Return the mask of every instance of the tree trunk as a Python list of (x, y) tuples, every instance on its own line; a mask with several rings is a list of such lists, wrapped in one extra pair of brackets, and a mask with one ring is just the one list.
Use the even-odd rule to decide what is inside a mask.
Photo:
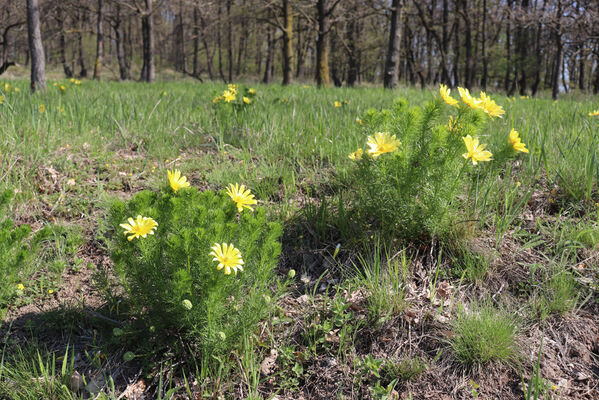
[(505, 43), (506, 53), (506, 68), (504, 80), (504, 89), (506, 93), (508, 92), (510, 87), (511, 71), (511, 67), (512, 63), (511, 58), (511, 11), (513, 0), (508, 0), (507, 3), (508, 10), (507, 11), (508, 13), (506, 25), (506, 39)]
[(104, 50), (104, 44), (103, 21), (103, 0), (98, 0), (97, 4), (98, 8), (97, 17), (97, 31), (96, 54), (96, 58), (95, 60), (93, 78), (96, 80), (100, 80), (100, 76), (102, 67), (102, 63)]
[[(529, 45), (528, 40), (528, 29), (524, 26), (522, 20), (518, 22), (516, 36), (518, 59), (518, 63), (520, 79), (518, 83), (520, 95), (522, 96), (526, 95), (527, 83), (527, 73), (526, 69), (528, 53), (527, 49)], [(525, 19), (528, 13), (529, 0), (521, 0), (521, 19)]]
[(488, 90), (487, 89), (488, 67), (488, 63), (486, 51), (486, 32), (487, 4), (487, 0), (483, 0), (482, 11), (483, 14), (482, 19), (482, 47), (481, 51), (482, 55), (483, 68), (481, 82), (481, 86), (484, 91)]
[[(348, 69), (347, 82), (346, 82), (348, 87), (353, 87), (358, 78), (359, 70), (359, 63), (358, 46), (356, 45), (357, 37), (359, 36), (358, 29), (358, 22), (356, 18), (350, 18), (347, 25), (347, 31), (346, 35), (347, 41)], [(354, 7), (351, 11), (353, 13), (358, 13), (358, 6), (355, 2)]]
[(579, 90), (584, 91), (585, 89), (585, 84), (584, 86), (585, 78), (585, 61), (584, 48), (584, 44), (581, 46), (579, 58), (579, 71), (578, 82)]
[(79, 16), (79, 23), (80, 23), (78, 35), (78, 61), (80, 68), (80, 77), (84, 78), (87, 77), (87, 69), (85, 63), (84, 53), (83, 48), (83, 35), (85, 27), (86, 21), (86, 15), (84, 11), (80, 11)]
[(115, 43), (117, 60), (119, 65), (119, 72), (120, 80), (125, 80), (129, 79), (128, 70), (126, 60), (126, 54), (124, 45), (123, 40), (123, 36), (120, 4), (117, 3), (115, 10), (115, 18), (113, 27), (115, 38)]
[[(532, 95), (535, 96), (538, 90), (540, 84), (541, 78), (542, 57), (541, 54), (541, 41), (542, 25), (540, 20), (537, 24), (536, 32), (535, 49), (535, 63), (534, 67), (535, 79), (533, 84), (531, 88)], [(546, 8), (546, 4), (547, 0), (543, 0), (542, 13), (543, 15)]]
[(290, 0), (283, 0), (283, 15), (285, 27), (283, 31), (283, 85), (290, 85), (292, 77), (293, 55), (293, 15), (291, 7)]
[(559, 91), (559, 83), (560, 69), (562, 62), (562, 49), (563, 45), (561, 39), (561, 23), (562, 5), (561, 0), (557, 0), (556, 28), (554, 34), (556, 50), (556, 54), (554, 62), (554, 67), (552, 73), (552, 97), (555, 101), (558, 97)]
[(296, 53), (296, 63), (295, 76), (296, 78), (300, 77), (303, 73), (303, 64), (302, 41), (302, 33), (301, 18), (297, 18), (297, 27), (296, 32), (297, 30)]
[(193, 28), (192, 32), (193, 36), (193, 76), (198, 77), (199, 75), (199, 64), (198, 60), (199, 44), (200, 29), (199, 28), (199, 10), (197, 4), (194, 3), (193, 10)]
[[(442, 36), (441, 51), (443, 56), (443, 60), (446, 60), (449, 45), (448, 24), (449, 9), (448, 0), (443, 0), (442, 11)], [(447, 62), (443, 61), (441, 67), (441, 82), (446, 84), (450, 84), (450, 79), (449, 72), (447, 66)]]
[(470, 10), (468, 10), (468, 0), (461, 0), (462, 12), (462, 16), (465, 25), (464, 30), (464, 43), (466, 55), (464, 78), (464, 83), (467, 88), (470, 89), (472, 88), (472, 63), (473, 59), (472, 52), (472, 31), (470, 15)]
[(327, 0), (317, 0), (317, 10), (318, 26), (316, 46), (316, 82), (319, 87), (327, 87), (330, 85), (329, 66), (329, 23), (330, 25), (329, 16), (329, 10), (327, 10)]
[(455, 17), (454, 23), (455, 29), (454, 52), (453, 81), (454, 79), (453, 86), (460, 86), (459, 71), (460, 51), (461, 49), (459, 37), (459, 30), (460, 26), (459, 19)]
[(228, 27), (227, 38), (227, 45), (228, 67), (228, 81), (230, 84), (233, 80), (233, 55), (232, 32), (232, 25), (231, 12), (232, 0), (227, 0), (226, 8), (227, 10), (227, 23)]
[(272, 76), (274, 56), (274, 33), (272, 27), (269, 25), (267, 28), (267, 36), (266, 34), (267, 42), (267, 54), (264, 73), (262, 81), (264, 83), (270, 83), (272, 80)]
[(174, 37), (176, 41), (175, 46), (173, 46), (175, 53), (175, 68), (177, 71), (185, 73), (186, 71), (185, 39), (184, 22), (183, 18), (184, 12), (183, 5), (183, 1), (179, 0), (179, 12), (177, 17), (178, 21), (175, 31)]
[(155, 79), (154, 46), (153, 17), (153, 0), (145, 0), (145, 4), (146, 8), (143, 12), (141, 20), (142, 27), (142, 38), (143, 60), (143, 64), (141, 74), (141, 80), (147, 82), (153, 82)]
[(225, 83), (226, 81), (223, 70), (222, 51), (222, 41), (221, 26), (221, 22), (222, 10), (220, 1), (218, 5), (217, 22), (217, 38), (218, 60), (218, 71), (221, 78)]
[(62, 64), (64, 73), (66, 78), (70, 78), (73, 76), (73, 72), (67, 63), (66, 56), (66, 41), (64, 27), (64, 16), (62, 7), (59, 6), (56, 11), (57, 13), (57, 18), (59, 26), (59, 48), (61, 63)]
[(392, 0), (391, 20), (389, 34), (388, 48), (385, 66), (384, 77), (384, 88), (395, 88), (398, 84), (398, 80), (400, 57), (401, 31), (400, 25), (403, 5), (403, 0)]
[(38, 0), (27, 0), (27, 22), (29, 49), (31, 60), (31, 79), (30, 86), (32, 92), (41, 91), (46, 91), (45, 63), (44, 50), (43, 48), (40, 27), (40, 20)]

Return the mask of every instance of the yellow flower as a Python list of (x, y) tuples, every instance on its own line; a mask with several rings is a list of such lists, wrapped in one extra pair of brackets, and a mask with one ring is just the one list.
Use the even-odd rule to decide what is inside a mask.
[(237, 94), (238, 85), (233, 84), (229, 84), (228, 87), (228, 91), (229, 91), (233, 94)]
[(463, 156), (466, 159), (471, 158), (474, 165), (476, 165), (480, 161), (490, 161), (492, 156), (491, 152), (484, 150), (487, 144), (479, 144), (479, 140), (477, 136), (473, 139), (470, 135), (465, 136), (463, 139), (468, 153), (464, 153)]
[(358, 117), (356, 117), (356, 121), (359, 125), (363, 125), (363, 121)]
[(459, 102), (457, 100), (450, 96), (450, 94), (451, 90), (446, 87), (448, 86), (441, 84), (440, 85), (440, 89), (439, 89), (441, 97), (442, 97), (443, 101), (449, 105), (458, 107), (457, 106)]
[(254, 198), (249, 189), (246, 189), (244, 185), (239, 186), (236, 182), (235, 186), (231, 183), (227, 189), (227, 193), (233, 201), (237, 203), (238, 212), (243, 212), (244, 207), (252, 211), (253, 211), (251, 205), (257, 204), (257, 202)]
[(501, 117), (505, 112), (502, 107), (496, 104), (494, 100), (493, 100), (483, 92), (481, 92), (480, 97), (481, 107), (485, 113), (492, 117)]
[(190, 185), (185, 176), (182, 176), (180, 171), (176, 170), (172, 171), (168, 170), (167, 173), (169, 181), (171, 187), (174, 191), (175, 193), (181, 188), (189, 187)]
[(252, 88), (251, 88), (248, 90), (249, 94), (255, 95), (256, 94), (256, 90)]
[(525, 153), (529, 153), (529, 151), (525, 146), (525, 144), (521, 142), (521, 139), (518, 132), (512, 128), (509, 134), (509, 139), (514, 149), (514, 150)]
[(18, 283), (20, 284), (17, 284), (17, 290), (23, 291), (25, 288), (25, 287), (22, 283)]
[(4, 85), (4, 91), (9, 92), (10, 92), (11, 86), (10, 84), (6, 83)]
[(598, 109), (594, 111), (589, 113), (588, 115), (592, 117), (597, 116), (599, 116), (599, 109)]
[(224, 272), (226, 275), (230, 275), (232, 269), (236, 276), (238, 270), (243, 272), (243, 266), (244, 262), (241, 255), (240, 251), (231, 244), (224, 243), (222, 244), (216, 243), (211, 247), (212, 251), (208, 254), (214, 256), (213, 261), (219, 262), (217, 269), (220, 270), (224, 268)]
[(75, 85), (80, 85), (81, 83), (81, 81), (79, 80), (75, 80), (74, 84), (75, 82)]
[(63, 85), (60, 85), (60, 90), (64, 92), (66, 89), (67, 88)]
[(20, 90), (17, 86), (16, 88), (15, 86), (14, 91), (16, 93), (20, 92)]
[(53, 294), (54, 292), (54, 290), (53, 289), (49, 289), (48, 292), (48, 294)]
[(136, 219), (130, 218), (128, 220), (129, 223), (119, 224), (124, 230), (125, 228), (124, 235), (130, 234), (127, 238), (130, 241), (137, 237), (141, 237), (145, 238), (149, 234), (154, 235), (154, 230), (158, 225), (156, 221), (151, 218), (138, 215)]
[(401, 143), (395, 136), (385, 132), (376, 132), (374, 136), (369, 136), (367, 141), (367, 145), (371, 148), (368, 151), (373, 158), (380, 156), (381, 154), (393, 152), (398, 150), (398, 148)]
[(361, 148), (359, 148), (348, 156), (351, 160), (356, 161), (361, 159), (363, 154), (363, 149)]
[(0, 104), (2, 104), (4, 99), (4, 97), (2, 96), (0, 96)]
[(58, 83), (56, 82), (54, 82), (53, 86), (56, 87), (58, 87)]
[(251, 100), (247, 97), (244, 96), (243, 98), (243, 102), (246, 104), (250, 104), (251, 102)]
[(44, 104), (40, 104), (39, 106), (39, 110), (42, 114), (43, 113), (47, 110), (46, 109)]
[(463, 102), (469, 106), (474, 109), (480, 109), (481, 107), (481, 101), (471, 96), (470, 91), (466, 88), (458, 87), (458, 91), (460, 95)]
[(235, 101), (236, 98), (235, 93), (234, 93), (229, 90), (224, 90), (222, 98), (228, 103), (234, 101)]
[(223, 101), (223, 97), (222, 96), (218, 96), (214, 98), (212, 102), (215, 104), (221, 101), (222, 99)]
[(75, 83), (76, 78), (75, 80), (75, 78), (71, 78), (70, 81), (71, 83)]
[(334, 103), (334, 107), (338, 108), (342, 106), (342, 103), (338, 101), (335, 101)]

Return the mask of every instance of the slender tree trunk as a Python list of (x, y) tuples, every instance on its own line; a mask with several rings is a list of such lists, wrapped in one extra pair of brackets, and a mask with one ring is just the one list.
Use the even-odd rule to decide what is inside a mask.
[[(527, 69), (526, 71), (528, 52), (527, 50), (529, 45), (528, 40), (528, 29), (524, 26), (524, 22), (518, 21), (517, 25), (516, 40), (517, 44), (518, 60), (519, 73), (520, 77), (519, 82), (518, 81), (520, 95), (522, 96), (526, 95), (527, 83)], [(528, 13), (529, 0), (521, 0), (521, 19), (525, 19)]]
[(291, 7), (290, 0), (283, 0), (283, 15), (285, 27), (283, 31), (283, 85), (287, 85), (291, 83), (292, 77), (293, 55), (293, 15)]
[(596, 60), (596, 64), (593, 81), (593, 94), (595, 95), (599, 94), (599, 44), (597, 44), (595, 48)]
[(509, 92), (511, 76), (511, 68), (512, 63), (511, 56), (511, 15), (513, 0), (508, 0), (507, 2), (508, 12), (506, 26), (506, 39), (505, 43), (506, 55), (506, 68), (504, 82), (504, 89), (507, 94)]
[(104, 51), (104, 44), (103, 21), (103, 10), (104, 0), (98, 0), (97, 5), (98, 9), (97, 16), (97, 30), (96, 53), (96, 58), (95, 60), (93, 78), (96, 80), (100, 80), (100, 76), (102, 67), (102, 63)]
[(403, 0), (392, 0), (391, 20), (389, 34), (388, 48), (385, 66), (384, 77), (384, 88), (395, 88), (398, 84), (398, 80), (400, 57), (401, 31), (400, 25), (403, 5)]
[(198, 77), (199, 75), (199, 64), (198, 59), (200, 30), (199, 29), (199, 11), (198, 7), (196, 3), (194, 3), (193, 10), (193, 28), (192, 32), (193, 36), (193, 76)]
[(41, 91), (46, 91), (45, 60), (40, 28), (40, 20), (38, 0), (27, 0), (27, 22), (28, 34), (29, 50), (31, 58), (31, 78), (30, 87), (32, 92)]
[(579, 61), (579, 69), (578, 84), (579, 90), (584, 91), (585, 89), (585, 60), (584, 49), (584, 45), (582, 45), (580, 50)]
[(449, 7), (449, 0), (443, 0), (442, 9), (442, 37), (441, 50), (443, 57), (441, 68), (441, 82), (446, 84), (450, 84), (450, 78), (446, 60), (447, 60), (447, 57), (449, 45), (448, 25)]
[(223, 71), (222, 50), (222, 38), (221, 29), (222, 11), (221, 4), (219, 1), (218, 5), (217, 22), (217, 39), (218, 61), (218, 71), (221, 78), (223, 82), (227, 82), (226, 81)]
[[(206, 35), (202, 35), (202, 40), (203, 44), (206, 54), (206, 64), (209, 77), (210, 81), (214, 79), (213, 66), (213, 58), (214, 52), (211, 53), (206, 37)], [(201, 31), (204, 32), (206, 31), (206, 25), (203, 17), (200, 13), (199, 15), (201, 26)]]
[(233, 55), (232, 32), (232, 23), (231, 12), (232, 0), (227, 0), (226, 8), (227, 12), (227, 23), (228, 27), (227, 38), (227, 45), (228, 67), (228, 81), (230, 84), (233, 80)]
[(460, 84), (459, 66), (460, 58), (460, 50), (461, 50), (459, 34), (460, 26), (459, 18), (455, 18), (454, 24), (455, 28), (454, 52), (454, 63), (453, 74), (454, 86), (459, 86)]
[[(534, 67), (535, 79), (533, 84), (531, 88), (532, 95), (535, 96), (538, 90), (541, 80), (541, 70), (542, 64), (541, 49), (541, 45), (542, 25), (540, 20), (537, 24), (536, 32), (535, 49), (535, 63)], [(546, 4), (547, 0), (543, 0), (542, 13), (544, 14), (546, 8)]]
[(552, 97), (554, 100), (558, 98), (559, 92), (559, 83), (560, 69), (562, 62), (562, 49), (563, 45), (561, 39), (561, 29), (562, 5), (561, 0), (557, 0), (557, 12), (556, 17), (557, 25), (554, 34), (556, 50), (556, 53), (552, 75)]
[(316, 82), (319, 87), (327, 87), (330, 85), (329, 66), (329, 23), (330, 25), (329, 16), (329, 11), (327, 8), (327, 0), (317, 0), (317, 10), (318, 28), (316, 46)]
[(125, 80), (129, 79), (127, 66), (126, 59), (125, 47), (123, 41), (123, 36), (121, 14), (121, 8), (120, 4), (116, 3), (115, 10), (115, 17), (113, 27), (114, 32), (117, 61), (119, 66), (119, 72), (120, 80)]
[(481, 84), (482, 89), (485, 91), (487, 90), (488, 66), (488, 63), (486, 51), (486, 32), (487, 26), (486, 28), (487, 10), (487, 0), (483, 0), (482, 11), (482, 45), (481, 43), (482, 49), (481, 48), (482, 55), (483, 69), (482, 73)]
[(56, 11), (57, 12), (57, 16), (59, 27), (60, 32), (59, 33), (59, 47), (61, 63), (62, 64), (64, 73), (66, 78), (70, 78), (73, 76), (73, 72), (67, 63), (66, 56), (66, 41), (64, 27), (64, 15), (62, 7), (59, 6)]
[(80, 69), (80, 77), (84, 78), (87, 77), (87, 69), (85, 63), (84, 53), (83, 48), (83, 35), (87, 18), (84, 11), (80, 10), (79, 15), (79, 23), (80, 23), (78, 35), (78, 61)]
[(142, 15), (141, 21), (142, 25), (142, 37), (143, 59), (143, 64), (141, 74), (141, 80), (147, 82), (153, 82), (155, 79), (154, 46), (153, 12), (153, 0), (145, 0), (145, 5), (146, 7)]
[[(246, 53), (247, 47), (248, 38), (250, 34), (248, 27), (248, 22), (246, 17), (242, 17), (241, 22), (241, 28), (242, 34), (240, 35), (238, 48), (237, 55), (237, 61), (236, 76), (239, 76), (243, 73), (245, 73), (245, 69), (244, 54)], [(240, 7), (245, 7), (245, 0), (241, 0)]]
[(303, 71), (303, 65), (302, 42), (302, 33), (301, 18), (297, 18), (297, 27), (296, 29), (297, 33), (296, 38), (297, 36), (296, 43), (296, 61), (295, 78), (299, 78)]
[[(347, 35), (346, 33), (347, 41), (348, 68), (347, 83), (346, 81), (348, 87), (353, 87), (358, 78), (359, 69), (358, 60), (358, 47), (356, 43), (358, 35), (358, 22), (356, 18), (352, 18), (348, 21), (347, 28)], [(351, 13), (358, 13), (358, 5), (359, 4), (355, 3)]]
[(183, 18), (184, 12), (183, 5), (183, 1), (179, 0), (179, 10), (177, 18), (178, 20), (174, 37), (176, 41), (175, 46), (173, 46), (175, 53), (175, 68), (177, 71), (185, 73), (186, 71), (185, 39), (184, 22)]
[(267, 33), (266, 37), (267, 41), (267, 54), (264, 73), (262, 81), (264, 83), (270, 83), (272, 80), (272, 76), (274, 56), (274, 34), (272, 27), (269, 25), (267, 28)]
[(472, 86), (472, 64), (473, 60), (472, 51), (472, 31), (470, 15), (470, 10), (468, 10), (468, 4), (467, 0), (461, 0), (462, 12), (462, 17), (464, 21), (464, 38), (465, 54), (466, 58), (465, 63), (464, 80), (465, 86), (470, 90)]

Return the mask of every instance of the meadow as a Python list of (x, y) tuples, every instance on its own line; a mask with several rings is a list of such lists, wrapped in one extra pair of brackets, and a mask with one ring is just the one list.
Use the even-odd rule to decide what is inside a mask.
[[(444, 104), (437, 89), (329, 88), (238, 83), (236, 104), (217, 99), (229, 88), (225, 84), (181, 81), (151, 83), (50, 80), (46, 93), (29, 94), (26, 80), (1, 81), (0, 192), (0, 247), (4, 260), (0, 261), (0, 398), (15, 399), (159, 398), (296, 399), (493, 399), (598, 399), (599, 320), (597, 299), (599, 219), (599, 116), (589, 115), (599, 108), (599, 98), (572, 93), (555, 102), (549, 98), (511, 98), (488, 92), (506, 114), (492, 118), (480, 111)], [(245, 271), (213, 282), (212, 235), (245, 244)], [(356, 161), (347, 157), (378, 131), (392, 132), (401, 141), (397, 150)], [(158, 219), (158, 231), (150, 238), (127, 241), (119, 224), (141, 211)], [(244, 184), (257, 199), (256, 209), (237, 212), (224, 191), (230, 183)], [(477, 136), (493, 154), (493, 160), (471, 163), (462, 136)], [(179, 169), (192, 186), (173, 193), (166, 173)], [(511, 151), (510, 130), (517, 130), (529, 153)], [(201, 274), (188, 276), (174, 265), (191, 265), (191, 260), (202, 260)]]

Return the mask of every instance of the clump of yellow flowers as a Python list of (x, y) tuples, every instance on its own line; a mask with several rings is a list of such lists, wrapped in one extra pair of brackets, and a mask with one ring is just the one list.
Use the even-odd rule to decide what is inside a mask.
[[(479, 109), (483, 111), (491, 117), (500, 117), (505, 113), (502, 107), (489, 97), (485, 92), (481, 92), (480, 97), (478, 98), (472, 96), (467, 88), (458, 87), (458, 91), (463, 102), (471, 108), (474, 109)], [(446, 85), (440, 84), (439, 92), (444, 102), (452, 106), (458, 107), (459, 101), (450, 96), (450, 89), (448, 89)]]
[[(240, 250), (233, 246), (233, 244), (221, 243), (223, 244), (215, 243), (209, 255), (215, 256), (213, 260), (219, 262), (217, 269), (219, 270), (224, 269), (225, 275), (230, 275), (232, 270), (236, 275), (238, 271), (243, 271), (243, 261)], [(134, 219), (130, 217), (127, 222), (119, 225), (124, 229), (124, 233), (129, 241), (139, 237), (145, 238), (149, 235), (153, 235), (158, 224), (154, 219), (139, 215)], [(253, 210), (252, 206), (258, 203), (251, 191), (243, 185), (235, 184), (230, 183), (226, 190), (227, 194), (236, 204), (237, 208), (240, 213), (245, 209)], [(167, 170), (169, 185), (176, 194), (179, 189), (189, 187), (190, 185), (186, 177), (181, 174), (181, 170)]]
[(213, 98), (212, 102), (215, 104), (219, 104), (221, 103), (234, 105), (240, 107), (247, 106), (252, 104), (252, 99), (257, 93), (255, 89), (251, 88), (247, 89), (247, 88), (240, 92), (239, 86), (235, 84), (229, 84), (225, 90), (219, 95)]

